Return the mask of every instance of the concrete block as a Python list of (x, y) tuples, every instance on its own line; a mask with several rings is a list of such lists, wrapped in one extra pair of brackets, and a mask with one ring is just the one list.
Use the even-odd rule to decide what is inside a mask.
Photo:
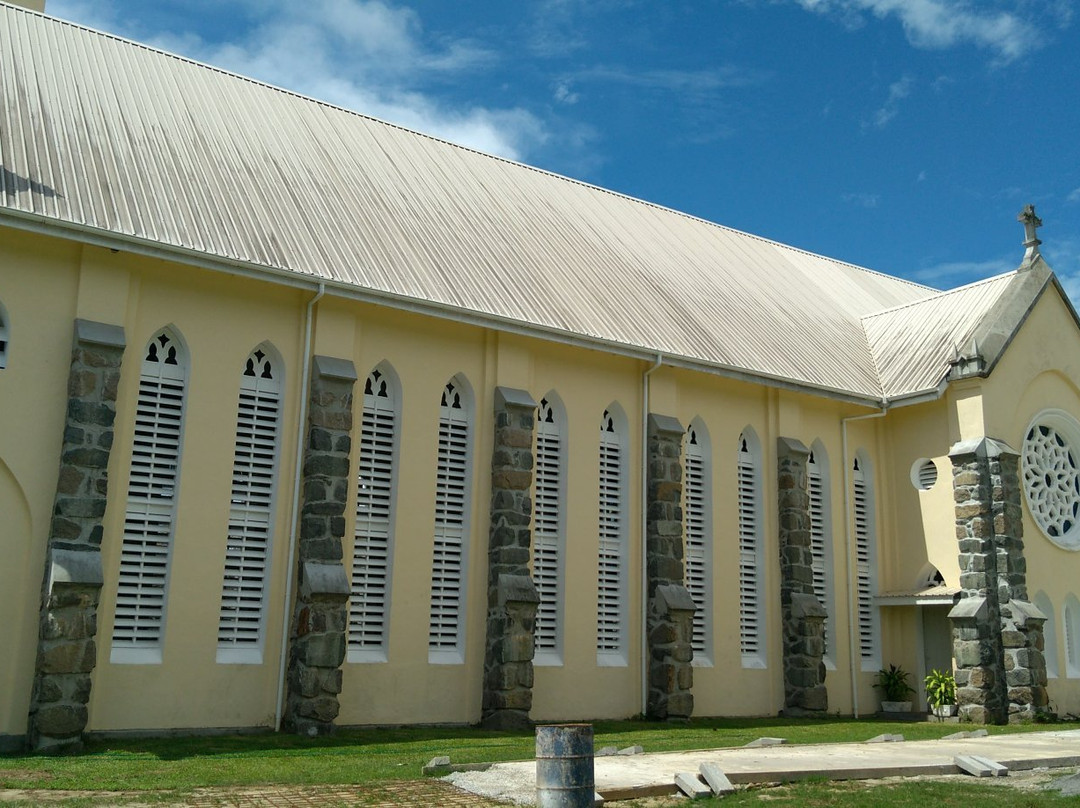
[(618, 751), (617, 747), (613, 746), (605, 746), (595, 752), (595, 756), (611, 756), (616, 755)]
[(1008, 768), (996, 762), (982, 756), (972, 755), (962, 755), (954, 757), (954, 764), (963, 772), (978, 777), (1004, 776), (1008, 775)]
[(99, 587), (103, 584), (103, 569), (100, 550), (94, 549), (79, 551), (54, 548), (50, 552), (50, 562), (48, 588), (50, 592), (56, 584), (72, 584)]
[(768, 747), (786, 744), (788, 739), (771, 737), (761, 737), (744, 745), (744, 748), (751, 748)]
[(692, 800), (706, 798), (712, 796), (712, 792), (710, 787), (701, 782), (696, 774), (689, 772), (680, 772), (675, 775), (675, 783), (682, 793)]
[(618, 750), (617, 754), (623, 756), (629, 756), (641, 754), (645, 751), (641, 745), (635, 745)]
[(706, 782), (715, 796), (723, 796), (729, 794), (734, 793), (735, 788), (726, 775), (717, 764), (711, 763), (702, 763), (699, 768), (699, 772)]
[(303, 580), (301, 588), (301, 595), (306, 598), (313, 598), (321, 596), (348, 596), (350, 592), (348, 578), (343, 565), (339, 563), (322, 563), (309, 561), (303, 564)]
[(123, 326), (109, 324), (77, 318), (74, 327), (74, 337), (76, 342), (90, 343), (118, 348), (123, 348), (126, 344)]
[(865, 743), (875, 743), (898, 742), (904, 741), (904, 736), (901, 734), (891, 734), (887, 733), (879, 735), (867, 740)]
[(538, 406), (536, 402), (529, 393), (523, 390), (500, 386), (495, 387), (495, 409), (520, 408), (533, 410)]
[(313, 360), (313, 372), (316, 377), (332, 378), (355, 382), (358, 378), (353, 361), (320, 355), (314, 355)]

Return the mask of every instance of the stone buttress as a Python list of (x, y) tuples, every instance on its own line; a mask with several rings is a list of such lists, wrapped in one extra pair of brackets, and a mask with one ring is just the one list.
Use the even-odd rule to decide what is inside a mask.
[(123, 327), (76, 319), (68, 385), (68, 399), (59, 473), (50, 529), (40, 607), (38, 649), (27, 736), (31, 748), (40, 751), (77, 751), (82, 745), (82, 733), (88, 723), (87, 704), (91, 690), (91, 675), (96, 663), (97, 610), (103, 578), (101, 547), (108, 483), (108, 465), (113, 444), (117, 391), (125, 341)]
[(684, 582), (683, 510), (681, 505), (683, 469), (681, 455), (681, 446), (685, 431), (676, 418), (650, 413), (648, 417), (647, 464), (646, 543), (648, 675), (648, 695), (647, 714), (652, 718), (680, 721), (688, 720), (693, 712), (693, 618), (696, 606)]
[(340, 707), (338, 697), (342, 684), (341, 666), (345, 658), (349, 583), (343, 563), (344, 511), (353, 474), (350, 456), (353, 401), (353, 389), (357, 376), (351, 361), (316, 355), (313, 360), (306, 441), (302, 473), (303, 481), (297, 565), (297, 595), (291, 626), (284, 725), (298, 734), (311, 736), (331, 733)]
[(1007, 445), (988, 437), (957, 443), (951, 450), (957, 538), (959, 547), (961, 598), (950, 613), (953, 629), (958, 704), (961, 718), (978, 723), (1001, 723), (1031, 719), (1046, 706), (1046, 671), (1043, 656), (1042, 625), (1046, 618), (1027, 598), (1017, 453)]
[(778, 513), (783, 633), (783, 660), (785, 695), (784, 715), (824, 715), (828, 709), (828, 693), (825, 685), (824, 644), (824, 624), (827, 614), (814, 593), (811, 535), (810, 503), (807, 488), (807, 465), (810, 452), (800, 441), (788, 438), (779, 438), (777, 459), (778, 487)]
[(533, 436), (537, 404), (525, 391), (497, 386), (495, 394), (488, 576), (488, 604), (482, 710), (482, 726), (497, 729), (527, 729), (532, 727), (531, 719), (535, 618), (540, 598), (530, 575), (532, 502), (530, 496), (533, 473)]

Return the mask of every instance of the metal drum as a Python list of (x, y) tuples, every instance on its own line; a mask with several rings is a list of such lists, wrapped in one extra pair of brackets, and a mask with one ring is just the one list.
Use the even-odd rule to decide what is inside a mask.
[(595, 801), (593, 728), (591, 724), (565, 724), (561, 725), (540, 725), (536, 727), (536, 788), (538, 808), (591, 808)]

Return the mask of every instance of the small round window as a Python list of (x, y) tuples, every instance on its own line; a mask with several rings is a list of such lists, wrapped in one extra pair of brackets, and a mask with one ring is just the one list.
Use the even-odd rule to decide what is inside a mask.
[(934, 461), (927, 458), (921, 458), (914, 463), (911, 470), (910, 477), (913, 486), (919, 490), (928, 490), (936, 484), (938, 477), (938, 470)]
[(1047, 411), (1039, 415), (1029, 427), (1023, 443), (1022, 464), (1023, 486), (1032, 517), (1049, 540), (1060, 547), (1072, 550), (1080, 549), (1080, 445), (1080, 425), (1071, 416), (1059, 411)]

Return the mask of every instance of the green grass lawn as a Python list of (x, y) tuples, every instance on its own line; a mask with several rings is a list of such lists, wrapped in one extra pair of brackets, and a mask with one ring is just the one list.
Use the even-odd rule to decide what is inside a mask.
[[(421, 767), (436, 755), (449, 755), (453, 763), (483, 762), (532, 759), (534, 752), (534, 735), (465, 728), (408, 728), (342, 730), (330, 738), (306, 739), (284, 734), (210, 736), (150, 739), (90, 740), (84, 754), (62, 757), (0, 756), (0, 788), (143, 792), (166, 791), (176, 795), (204, 787), (233, 787), (263, 785), (376, 785), (382, 782), (421, 777)], [(909, 740), (938, 738), (962, 728), (956, 724), (883, 722), (878, 720), (757, 718), (753, 719), (696, 719), (687, 727), (640, 721), (595, 721), (595, 747), (640, 745), (648, 752), (740, 746), (761, 736), (782, 737), (795, 744), (863, 741), (881, 733), (899, 733)], [(771, 790), (771, 798), (818, 805), (869, 803), (832, 802), (833, 796), (843, 798), (843, 784), (808, 783)], [(993, 734), (1032, 731), (1051, 728), (1042, 724), (987, 728)], [(928, 793), (910, 804), (960, 805), (960, 802), (942, 802)], [(902, 805), (903, 788), (888, 798), (889, 805)], [(738, 796), (738, 800), (761, 801), (751, 790)], [(968, 796), (965, 805), (977, 798), (982, 806), (982, 796)], [(855, 793), (867, 798), (865, 787)]]

